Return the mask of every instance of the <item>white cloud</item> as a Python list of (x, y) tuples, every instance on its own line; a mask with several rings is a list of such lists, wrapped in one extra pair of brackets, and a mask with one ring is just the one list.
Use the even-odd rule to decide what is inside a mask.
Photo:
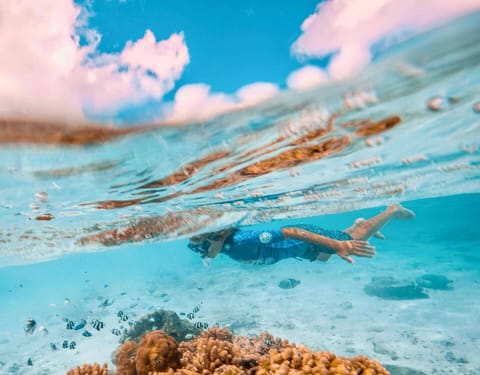
[(367, 0), (331, 0), (318, 4), (315, 13), (309, 16), (301, 26), (302, 34), (292, 46), (292, 52), (299, 57), (322, 57), (333, 53), (337, 53), (329, 65), (329, 75), (335, 79), (341, 79), (357, 72), (370, 61), (370, 46), (381, 38), (403, 31), (407, 28), (413, 32), (420, 32), (447, 20), (480, 8), (480, 0)]
[[(88, 13), (85, 9), (75, 5), (72, 0), (18, 0), (2, 2), (0, 16), (0, 50), (2, 54), (0, 61), (0, 115), (49, 116), (75, 118), (83, 118), (85, 107), (90, 111), (114, 111), (122, 106), (139, 102), (148, 98), (160, 98), (174, 86), (174, 82), (181, 76), (184, 68), (189, 62), (188, 50), (182, 34), (173, 34), (167, 40), (157, 41), (153, 33), (147, 29), (144, 37), (134, 42), (128, 42), (123, 50), (117, 54), (101, 54), (96, 50), (101, 36), (94, 30), (87, 28)], [(86, 45), (80, 45), (80, 36), (87, 41)]]
[(184, 122), (182, 121), (205, 120), (220, 114), (233, 110), (238, 109), (257, 104), (271, 98), (279, 93), (280, 89), (276, 85), (266, 82), (257, 82), (242, 87), (233, 94), (229, 95), (221, 93), (212, 93), (209, 86), (204, 83), (184, 85), (177, 90), (169, 119), (170, 120)]
[(291, 89), (299, 91), (307, 90), (320, 85), (324, 84), (328, 81), (328, 77), (324, 70), (312, 65), (307, 65), (292, 72), (287, 78), (287, 86)]
[(235, 107), (234, 99), (224, 94), (214, 94), (210, 93), (210, 86), (203, 84), (190, 84), (180, 87), (177, 91), (174, 100), (173, 109), (169, 118), (173, 120), (182, 121), (201, 120), (209, 118), (232, 109)]
[(269, 99), (273, 97), (278, 94), (280, 90), (277, 85), (271, 83), (265, 82), (258, 82), (246, 85), (239, 89), (236, 93), (241, 105), (246, 106), (253, 105)]

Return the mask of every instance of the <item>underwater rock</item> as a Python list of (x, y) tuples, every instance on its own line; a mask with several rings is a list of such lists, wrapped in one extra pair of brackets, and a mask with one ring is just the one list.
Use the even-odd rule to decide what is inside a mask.
[(455, 356), (456, 355), (452, 352), (450, 351), (445, 354), (445, 359), (450, 362), (453, 363), (465, 364), (468, 363), (468, 362), (469, 361), (462, 357), (459, 358)]
[(300, 280), (298, 280), (291, 278), (287, 278), (289, 279), (284, 279), (279, 282), (278, 287), (284, 289), (290, 289), (294, 288), (300, 284)]
[(413, 369), (408, 367), (393, 365), (386, 364), (385, 367), (390, 373), (392, 375), (427, 375), (427, 374), (421, 371)]
[(150, 313), (136, 321), (125, 334), (121, 337), (120, 342), (123, 343), (127, 341), (133, 341), (138, 343), (146, 333), (155, 330), (161, 330), (173, 337), (178, 342), (183, 341), (188, 334), (196, 336), (201, 332), (201, 329), (195, 328), (193, 323), (185, 319), (181, 319), (174, 311), (164, 310), (157, 310)]
[(424, 299), (429, 298), (429, 295), (419, 286), (412, 282), (406, 281), (398, 281), (391, 277), (374, 277), (370, 284), (365, 285), (364, 290), (367, 295), (374, 296), (387, 300), (401, 300)]
[(399, 358), (395, 351), (390, 349), (383, 343), (374, 342), (373, 347), (374, 352), (378, 354), (385, 355), (389, 356), (392, 360), (396, 360)]
[(431, 274), (426, 274), (416, 278), (416, 282), (418, 286), (429, 289), (442, 290), (451, 290), (454, 288), (450, 284), (454, 282), (443, 275)]

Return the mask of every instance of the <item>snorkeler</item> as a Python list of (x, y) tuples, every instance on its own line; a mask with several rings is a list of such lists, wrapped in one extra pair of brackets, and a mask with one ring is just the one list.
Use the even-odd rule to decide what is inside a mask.
[(398, 204), (388, 206), (383, 212), (370, 219), (357, 219), (353, 225), (343, 231), (323, 229), (314, 225), (305, 224), (288, 226), (270, 230), (246, 230), (231, 228), (211, 233), (191, 237), (188, 247), (199, 254), (205, 262), (221, 253), (237, 261), (252, 264), (272, 264), (287, 258), (300, 258), (312, 261), (326, 261), (334, 254), (353, 264), (354, 262), (351, 256), (365, 257), (369, 258), (375, 256), (375, 247), (366, 242), (372, 236), (384, 238), (379, 231), (386, 223), (393, 219), (409, 219), (415, 216), (413, 212)]

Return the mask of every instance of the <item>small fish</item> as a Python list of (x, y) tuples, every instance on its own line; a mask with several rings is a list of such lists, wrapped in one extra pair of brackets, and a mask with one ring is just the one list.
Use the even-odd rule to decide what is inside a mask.
[(199, 306), (197, 306), (193, 309), (193, 313), (198, 313), (200, 310)]
[(195, 317), (193, 313), (189, 313), (188, 312), (187, 317), (189, 320), (193, 320)]
[(195, 322), (194, 324), (194, 328), (198, 329), (202, 329), (204, 327), (202, 322)]
[(101, 321), (97, 319), (93, 321), (92, 320), (91, 324), (95, 330), (99, 331), (104, 328), (104, 323)]
[(104, 300), (99, 306), (100, 308), (104, 308), (112, 305), (115, 301), (113, 298), (108, 298)]
[(69, 321), (69, 319), (65, 317), (62, 319), (65, 323), (68, 323)]
[(90, 337), (93, 335), (87, 330), (86, 330), (82, 332), (82, 336), (86, 337)]
[(33, 362), (31, 358), (28, 358), (27, 363), (28, 366), (33, 366)]
[(184, 316), (187, 314), (184, 312), (180, 312), (179, 314), (180, 316)]
[(74, 330), (80, 330), (84, 328), (87, 323), (85, 320), (81, 320), (76, 326), (75, 324)]
[(147, 320), (150, 320), (148, 321), (154, 323), (155, 322), (155, 318), (151, 317)]
[(123, 296), (127, 295), (127, 292), (121, 292), (120, 295)]
[(62, 348), (67, 349), (69, 346), (69, 344), (67, 340), (64, 340), (62, 344)]
[(118, 310), (117, 317), (122, 318), (122, 317), (124, 314), (124, 313), (121, 309), (119, 312)]
[(77, 342), (74, 341), (70, 342), (70, 343), (68, 347), (70, 348), (68, 349), (75, 349), (76, 347), (76, 343)]
[(71, 302), (69, 298), (65, 298), (64, 300), (64, 304), (67, 305), (71, 303), (69, 302)]
[(68, 330), (72, 330), (75, 326), (75, 323), (72, 321), (68, 321), (66, 325), (66, 329)]
[(50, 347), (52, 351), (56, 351), (58, 349), (55, 343), (50, 343)]
[(24, 328), (25, 333), (29, 334), (33, 334), (37, 326), (37, 324), (35, 320), (33, 319), (27, 319), (26, 322), (26, 324)]
[(269, 346), (273, 345), (273, 344), (272, 340), (268, 337), (267, 336), (264, 340), (265, 345)]
[(38, 330), (42, 335), (48, 335), (49, 332), (48, 331), (44, 326), (40, 326)]
[(126, 314), (122, 316), (121, 320), (123, 321), (127, 321), (129, 319), (127, 315)]
[(121, 331), (118, 329), (112, 329), (111, 333), (112, 331), (112, 335), (113, 334), (117, 336), (121, 335)]
[(204, 322), (203, 324), (203, 328), (206, 329), (207, 329), (209, 325), (207, 324), (209, 323)]

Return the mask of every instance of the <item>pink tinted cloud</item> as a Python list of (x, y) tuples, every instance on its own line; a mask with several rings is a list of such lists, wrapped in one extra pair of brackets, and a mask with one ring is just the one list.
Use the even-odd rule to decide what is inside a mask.
[(306, 19), (301, 26), (302, 34), (292, 46), (292, 53), (300, 57), (321, 57), (334, 53), (338, 53), (332, 60), (329, 68), (329, 72), (333, 79), (341, 79), (357, 72), (370, 61), (370, 46), (381, 38), (391, 36), (407, 29), (411, 32), (420, 32), (450, 19), (475, 10), (480, 9), (480, 0), (350, 0), (331, 0), (318, 4), (315, 12)]
[(307, 65), (292, 72), (287, 78), (287, 86), (291, 89), (299, 91), (307, 90), (320, 85), (324, 84), (328, 81), (328, 77), (324, 70), (312, 65)]
[(242, 87), (235, 93), (238, 98), (240, 106), (247, 106), (256, 104), (262, 102), (271, 98), (277, 95), (280, 91), (277, 85), (267, 82), (256, 82)]
[[(0, 115), (47, 116), (70, 118), (84, 118), (86, 108), (91, 112), (112, 112), (124, 106), (150, 98), (160, 98), (173, 87), (175, 82), (181, 75), (185, 66), (189, 63), (189, 53), (182, 34), (172, 34), (167, 40), (157, 41), (153, 33), (147, 30), (143, 38), (127, 43), (122, 52), (114, 54), (103, 54), (96, 51), (101, 36), (95, 31), (87, 27), (88, 13), (85, 9), (75, 5), (72, 0), (17, 0), (3, 2), (0, 11), (0, 50), (2, 54), (0, 61)], [(89, 42), (81, 47), (79, 41), (81, 34)]]
[(210, 90), (210, 86), (202, 83), (185, 85), (178, 89), (175, 96), (169, 120), (184, 122), (184, 121), (205, 120), (229, 111), (240, 109), (260, 103), (273, 97), (279, 93), (280, 89), (274, 84), (266, 82), (256, 82), (242, 87), (233, 94), (213, 93)]

